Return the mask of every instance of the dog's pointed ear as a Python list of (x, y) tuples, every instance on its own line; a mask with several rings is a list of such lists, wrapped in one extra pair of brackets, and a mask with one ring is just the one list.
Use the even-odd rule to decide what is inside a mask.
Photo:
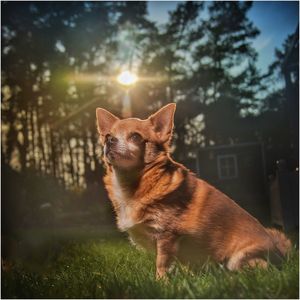
[(97, 108), (96, 111), (97, 122), (98, 132), (99, 132), (100, 136), (105, 137), (110, 131), (114, 123), (120, 119), (114, 115), (113, 114), (106, 110), (101, 108)]
[(154, 130), (162, 143), (167, 142), (171, 137), (172, 132), (174, 124), (174, 116), (176, 107), (176, 103), (171, 103), (166, 105), (148, 118), (153, 126)]

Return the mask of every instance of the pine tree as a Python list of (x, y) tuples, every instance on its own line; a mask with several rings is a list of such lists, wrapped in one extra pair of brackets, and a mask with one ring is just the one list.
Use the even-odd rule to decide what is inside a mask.
[(257, 94), (260, 88), (260, 77), (255, 67), (255, 63), (257, 55), (250, 42), (260, 33), (246, 16), (251, 6), (251, 2), (212, 2), (208, 7), (209, 18), (203, 22), (197, 31), (205, 32), (203, 38), (199, 41), (193, 54), (194, 61), (198, 63), (189, 83), (197, 97), (194, 97), (194, 101), (198, 101), (202, 104), (201, 109), (203, 113), (204, 117), (205, 128), (202, 132), (205, 138), (205, 145), (232, 142), (236, 141), (240, 138), (238, 132), (234, 132), (237, 127), (241, 116), (250, 113), (258, 113), (259, 105)]

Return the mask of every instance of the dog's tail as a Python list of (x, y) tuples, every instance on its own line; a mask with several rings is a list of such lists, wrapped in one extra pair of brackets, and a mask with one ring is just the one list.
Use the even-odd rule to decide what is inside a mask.
[(291, 242), (286, 236), (284, 233), (272, 228), (267, 228), (266, 230), (273, 241), (276, 249), (279, 254), (281, 257), (285, 257), (290, 251), (292, 247), (292, 243)]

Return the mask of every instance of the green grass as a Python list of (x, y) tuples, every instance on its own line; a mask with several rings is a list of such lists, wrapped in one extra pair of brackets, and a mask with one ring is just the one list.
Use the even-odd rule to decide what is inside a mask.
[(114, 235), (110, 238), (107, 233), (106, 237), (101, 238), (94, 236), (88, 239), (70, 240), (66, 241), (60, 236), (51, 237), (46, 243), (35, 245), (35, 250), (36, 256), (25, 256), (17, 261), (9, 272), (2, 272), (2, 298), (298, 298), (298, 252), (295, 248), (291, 255), (285, 262), (281, 270), (271, 267), (267, 270), (253, 269), (246, 269), (240, 272), (230, 272), (219, 266), (208, 264), (194, 273), (177, 264), (169, 277), (168, 282), (155, 280), (155, 271), (154, 256), (137, 250), (123, 237)]

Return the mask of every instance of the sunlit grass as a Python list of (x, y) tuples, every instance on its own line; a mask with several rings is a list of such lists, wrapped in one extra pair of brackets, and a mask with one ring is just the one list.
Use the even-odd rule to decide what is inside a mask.
[(130, 245), (128, 241), (119, 237), (100, 238), (96, 240), (69, 242), (63, 245), (56, 254), (48, 255), (39, 268), (22, 259), (8, 272), (2, 274), (2, 298), (298, 298), (298, 253), (295, 248), (290, 257), (285, 262), (281, 270), (271, 267), (267, 270), (256, 269), (252, 270), (248, 269), (241, 272), (229, 272), (218, 266), (208, 264), (200, 270), (193, 273), (185, 268), (177, 264), (169, 277), (168, 282), (154, 280), (155, 268), (153, 255), (138, 251)]

